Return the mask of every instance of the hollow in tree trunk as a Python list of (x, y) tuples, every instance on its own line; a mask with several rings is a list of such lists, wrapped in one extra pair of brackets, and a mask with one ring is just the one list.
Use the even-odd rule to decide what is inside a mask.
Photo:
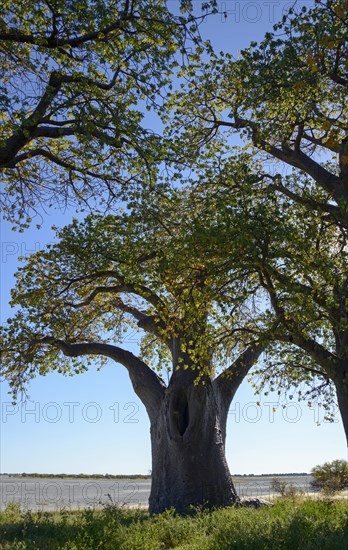
[(151, 422), (152, 462), (152, 484), (149, 505), (150, 513), (160, 513), (172, 507), (177, 511), (182, 513), (187, 512), (190, 507), (201, 506), (208, 508), (230, 505), (238, 500), (225, 457), (225, 430), (227, 410), (220, 405), (219, 389), (209, 380), (204, 385), (188, 383), (189, 374), (178, 381), (174, 378), (166, 391), (157, 415)]

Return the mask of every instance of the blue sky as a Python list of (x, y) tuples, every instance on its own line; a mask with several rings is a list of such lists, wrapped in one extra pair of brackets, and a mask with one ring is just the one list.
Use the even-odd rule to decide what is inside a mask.
[[(133, 392), (126, 370), (121, 366), (110, 363), (99, 372), (94, 369), (75, 377), (64, 377), (55, 373), (35, 379), (30, 386), (30, 400), (13, 408), (6, 383), (1, 388), (1, 461), (0, 468), (2, 472), (104, 473), (147, 473), (151, 468), (149, 424), (144, 407)], [(337, 458), (346, 458), (346, 445), (342, 424), (339, 418), (333, 423), (323, 422), (323, 413), (317, 408), (310, 410), (305, 404), (289, 403), (285, 409), (276, 406), (277, 396), (270, 394), (262, 402), (261, 408), (255, 404), (259, 400), (246, 380), (240, 388), (230, 410), (227, 435), (227, 459), (232, 473), (246, 473), (303, 472), (320, 463)], [(282, 1), (235, 1), (218, 2), (219, 10), (227, 12), (227, 20), (220, 14), (202, 24), (201, 31), (204, 38), (209, 38), (216, 49), (237, 53), (252, 40), (259, 40), (294, 2)], [(36, 230), (34, 226), (22, 234), (11, 231), (11, 224), (1, 221), (1, 294), (2, 298), (1, 321), (5, 320), (11, 313), (7, 303), (19, 257), (41, 248), (53, 239), (52, 224), (62, 226), (71, 221), (74, 211), (62, 213), (53, 209), (44, 216), (43, 228)], [(135, 336), (129, 335), (124, 345), (136, 353)], [(175, 0), (170, 0), (169, 5), (176, 5)], [(198, 11), (200, 3), (195, 2)]]

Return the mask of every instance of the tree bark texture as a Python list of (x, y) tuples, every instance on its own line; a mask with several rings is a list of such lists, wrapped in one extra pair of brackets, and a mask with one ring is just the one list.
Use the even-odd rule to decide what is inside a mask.
[(345, 372), (338, 372), (333, 381), (335, 385), (337, 396), (337, 400), (339, 409), (341, 416), (346, 437), (347, 445), (348, 450), (348, 361), (347, 363), (347, 368)]
[(227, 411), (219, 405), (220, 401), (219, 390), (213, 382), (208, 381), (203, 385), (196, 385), (184, 378), (174, 378), (167, 389), (157, 416), (151, 421), (152, 463), (152, 484), (149, 505), (149, 513), (160, 513), (173, 507), (177, 512), (184, 513), (192, 506), (203, 506), (207, 508), (230, 505), (238, 500), (225, 457), (225, 449), (223, 428), (226, 424)]

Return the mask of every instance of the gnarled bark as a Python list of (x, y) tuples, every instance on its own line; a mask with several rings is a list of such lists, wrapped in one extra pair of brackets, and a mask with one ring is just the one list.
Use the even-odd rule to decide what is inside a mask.
[(240, 501), (233, 484), (225, 456), (226, 425), (229, 406), (240, 384), (263, 350), (263, 346), (255, 344), (249, 348), (223, 373), (214, 380), (205, 377), (200, 383), (195, 384), (196, 373), (193, 368), (187, 371), (175, 371), (165, 394), (157, 416), (151, 423), (152, 465), (152, 485), (149, 503), (150, 513), (159, 513), (171, 507), (180, 512), (186, 512), (190, 506), (203, 506), (207, 508), (230, 505)]
[(219, 402), (218, 388), (208, 381), (203, 385), (186, 384), (186, 376), (169, 385), (156, 419), (151, 424), (152, 462), (152, 484), (149, 505), (150, 513), (158, 513), (173, 507), (177, 512), (186, 513), (190, 506), (203, 506), (209, 508), (230, 505), (238, 500), (225, 457), (225, 450), (223, 428), (226, 423), (227, 411), (222, 411)]

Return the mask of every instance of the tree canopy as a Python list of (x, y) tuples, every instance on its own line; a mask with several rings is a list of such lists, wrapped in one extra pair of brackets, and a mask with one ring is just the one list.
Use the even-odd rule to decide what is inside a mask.
[[(176, 368), (187, 368), (193, 365), (197, 379), (214, 376), (252, 345), (258, 347), (260, 338), (243, 338), (237, 331), (231, 330), (231, 325), (241, 314), (249, 293), (243, 286), (243, 268), (236, 271), (230, 276), (223, 265), (220, 272), (216, 263), (216, 245), (220, 254), (225, 246), (219, 227), (224, 222), (211, 199), (206, 200), (188, 189), (166, 193), (160, 191), (154, 204), (129, 204), (130, 210), (121, 214), (105, 216), (89, 215), (83, 222), (75, 221), (57, 233), (58, 243), (32, 255), (17, 272), (17, 284), (12, 294), (12, 305), (20, 308), (4, 327), (2, 344), (4, 372), (15, 393), (24, 389), (27, 381), (38, 373), (45, 374), (54, 368), (63, 373), (84, 371), (90, 363), (83, 355), (110, 356), (126, 366), (132, 354), (120, 348), (125, 333), (130, 328), (145, 331), (141, 346), (141, 359), (132, 359), (147, 370), (173, 373)], [(216, 243), (204, 252), (200, 247), (205, 240)], [(215, 234), (210, 231), (214, 218), (216, 225)], [(72, 360), (63, 361), (61, 352)], [(243, 330), (249, 322), (246, 315)]]
[[(231, 135), (241, 135), (269, 167), (273, 160), (273, 185), (287, 197), (311, 208), (322, 210), (336, 222), (347, 226), (348, 160), (347, 78), (348, 56), (347, 2), (332, 0), (317, 0), (311, 10), (304, 7), (297, 13), (295, 5), (258, 45), (255, 41), (235, 59), (229, 53), (213, 54), (210, 61), (190, 66), (186, 74), (187, 80), (182, 93), (174, 96), (173, 103), (177, 111), (177, 122), (174, 132), (180, 131), (180, 140), (187, 136), (187, 151), (194, 146), (194, 153), (205, 144), (220, 143), (218, 138), (226, 140)], [(296, 169), (310, 177), (302, 180), (303, 185), (312, 180), (331, 200), (319, 203), (311, 194), (312, 186), (294, 188), (282, 181), (285, 167)]]
[[(270, 348), (276, 355), (280, 351), (285, 361), (278, 361), (282, 369), (270, 368), (265, 378), (270, 381), (275, 374), (280, 388), (321, 373), (327, 380), (315, 387), (330, 391), (330, 380), (334, 382), (346, 430), (348, 434), (348, 297), (347, 238), (348, 170), (347, 69), (348, 35), (347, 20), (348, 4), (331, 0), (324, 2), (317, 0), (310, 9), (293, 7), (259, 44), (253, 43), (235, 59), (229, 54), (212, 54), (210, 61), (188, 68), (182, 91), (172, 96), (172, 104), (176, 112), (172, 133), (173, 138), (178, 134), (177, 142), (195, 166), (195, 158), (232, 157), (242, 148), (249, 157), (248, 163), (259, 183), (259, 191), (253, 191), (240, 228), (245, 244), (244, 267), (251, 273), (258, 273), (259, 281), (270, 301), (269, 310), (279, 322), (273, 334), (276, 342)], [(242, 196), (251, 190), (242, 184), (234, 191)], [(245, 140), (245, 146), (235, 144), (235, 136)], [(264, 329), (261, 309), (260, 326)]]
[(174, 17), (162, 0), (109, 1), (101, 0), (58, 0), (33, 2), (19, 1), (14, 4), (6, 0), (0, 6), (0, 54), (2, 67), (0, 89), (0, 166), (4, 186), (1, 195), (2, 212), (12, 221), (16, 218), (26, 225), (41, 207), (57, 204), (108, 205), (119, 198), (120, 189), (130, 189), (133, 182), (153, 181), (155, 161), (161, 158), (161, 145), (153, 129), (148, 129), (143, 121), (145, 109), (156, 110), (172, 73), (185, 57), (185, 46), (194, 49), (199, 39), (197, 28), (198, 22), (190, 13), (190, 2), (181, 2), (182, 14)]
[[(255, 175), (255, 190), (244, 202), (243, 214), (236, 219), (229, 210), (225, 210), (226, 222), (230, 236), (225, 238), (233, 243), (220, 261), (226, 263), (229, 258), (231, 268), (240, 265), (248, 275), (259, 282), (249, 289), (261, 298), (253, 315), (254, 325), (252, 329), (255, 333), (269, 331), (273, 340), (268, 349), (268, 357), (260, 372), (263, 382), (280, 393), (297, 386), (299, 396), (313, 402), (320, 394), (328, 412), (333, 398), (332, 383), (344, 378), (347, 366), (347, 262), (348, 252), (346, 231), (328, 219), (324, 212), (309, 212), (307, 206), (284, 198), (283, 194), (266, 183), (260, 173)], [(292, 174), (284, 181), (295, 190), (314, 186), (307, 177)], [(312, 197), (323, 205), (327, 199), (323, 190), (312, 189)], [(309, 385), (305, 390), (301, 387), (304, 380)], [(235, 252), (239, 249), (243, 251), (242, 257)]]

